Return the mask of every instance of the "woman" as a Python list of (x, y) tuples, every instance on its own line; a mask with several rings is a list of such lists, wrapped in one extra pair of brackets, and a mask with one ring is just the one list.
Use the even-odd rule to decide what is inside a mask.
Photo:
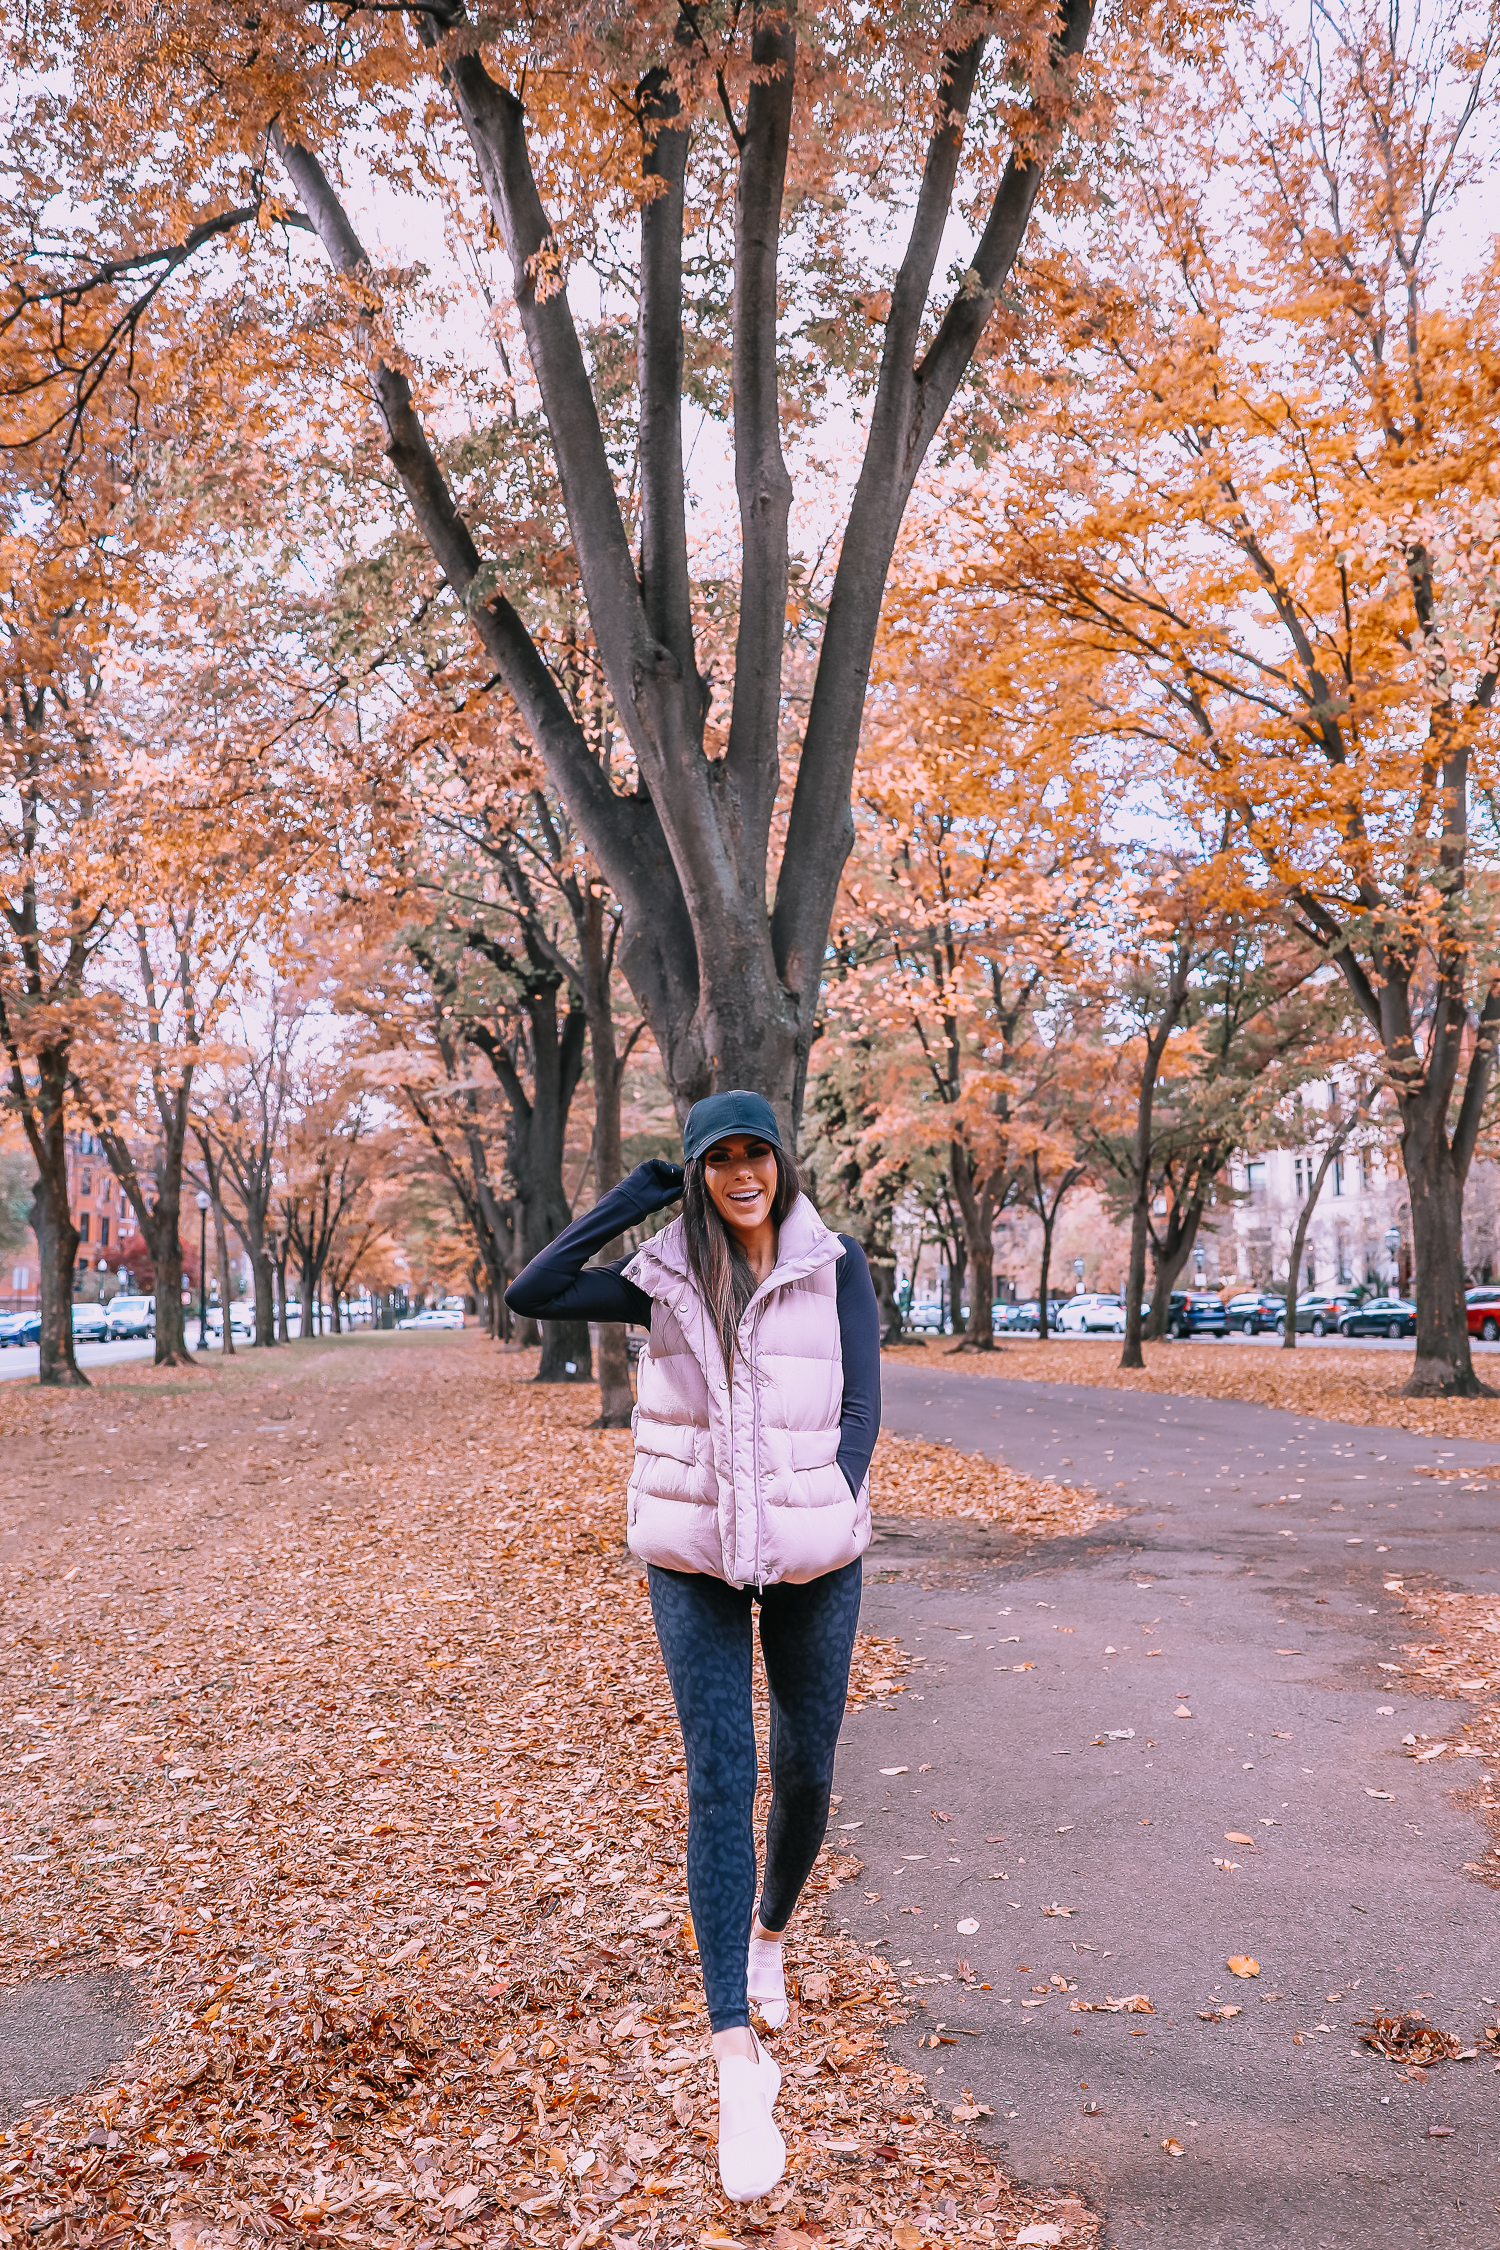
[[(781, 2075), (749, 2024), (751, 2000), (769, 2030), (788, 2020), (781, 1947), (786, 1924), (822, 1844), (860, 1597), (861, 1555), (869, 1539), (867, 1472), (879, 1424), (879, 1315), (862, 1249), (828, 1230), (803, 1192), (768, 1101), (736, 1090), (694, 1104), (684, 1130), (684, 1167), (647, 1161), (529, 1265), (506, 1294), (512, 1310), (530, 1317), (633, 1321), (651, 1329), (639, 1366), (634, 1465), (628, 1487), (628, 1547), (646, 1563), (654, 1619), (683, 1735), (689, 1792), (688, 1883), (719, 2076), (719, 2169), (726, 2195), (745, 2202), (769, 2192), (785, 2170), (785, 2145), (772, 2115)], [(771, 1801), (759, 1908), (752, 1817), (757, 1772), (752, 1710), (752, 1605), (757, 1602), (770, 1701)], [(630, 1258), (584, 1272), (590, 1253), (681, 1196), (683, 1213)]]

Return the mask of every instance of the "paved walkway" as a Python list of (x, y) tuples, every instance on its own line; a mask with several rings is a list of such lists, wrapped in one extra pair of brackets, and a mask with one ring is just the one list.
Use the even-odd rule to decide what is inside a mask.
[[(1422, 2081), (1359, 2046), (1355, 2019), (1384, 2008), (1417, 2007), (1468, 2044), (1500, 2015), (1500, 1895), (1463, 1869), (1493, 1850), (1474, 1805), (1493, 1791), (1480, 1758), (1413, 1764), (1400, 1747), (1406, 1732), (1462, 1742), (1463, 1705), (1399, 1693), (1380, 1670), (1414, 1634), (1383, 1582), (1401, 1571), (1485, 1590), (1500, 1572), (1500, 1482), (1436, 1483), (1416, 1467), (1483, 1468), (1497, 1449), (1311, 1419), (1248, 1405), (887, 1366), (886, 1425), (1115, 1492), (1132, 1513), (1084, 1540), (1031, 1547), (962, 1528), (885, 1523), (867, 1559), (866, 1623), (903, 1639), (927, 1660), (894, 1711), (852, 1719), (840, 1751), (838, 1824), (867, 1863), (849, 1926), (904, 1966), (920, 2008), (897, 2046), (945, 2103), (968, 2089), (996, 2113), (980, 2127), (1026, 2180), (1079, 2185), (1106, 2214), (1115, 2250), (1369, 2250), (1497, 2250), (1500, 2240), (1500, 2081), (1491, 2060), (1443, 2063)], [(1069, 2001), (1149, 1994), (1154, 2015), (1072, 2011)], [(1258, 1958), (1258, 1978), (1230, 1974), (1229, 1955)], [(990, 1992), (956, 1981), (960, 1955)], [(940, 2023), (950, 2046), (917, 2047)]]

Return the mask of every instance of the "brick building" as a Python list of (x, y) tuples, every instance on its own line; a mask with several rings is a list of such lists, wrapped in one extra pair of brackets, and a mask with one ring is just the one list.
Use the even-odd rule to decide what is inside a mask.
[[(66, 1136), (70, 1216), (80, 1235), (74, 1274), (74, 1296), (97, 1294), (95, 1287), (117, 1273), (123, 1244), (136, 1230), (127, 1196), (110, 1171), (95, 1135), (83, 1130)], [(28, 1233), (19, 1249), (11, 1254), (3, 1303), (7, 1309), (30, 1309), (39, 1299), (39, 1262), (35, 1238)]]

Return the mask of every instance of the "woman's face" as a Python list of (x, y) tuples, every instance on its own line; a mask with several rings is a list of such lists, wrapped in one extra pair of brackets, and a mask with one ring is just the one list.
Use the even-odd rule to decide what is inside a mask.
[(769, 1221), (777, 1185), (776, 1155), (771, 1144), (758, 1136), (734, 1135), (713, 1143), (704, 1155), (705, 1181), (712, 1202), (727, 1226), (738, 1235), (752, 1235)]

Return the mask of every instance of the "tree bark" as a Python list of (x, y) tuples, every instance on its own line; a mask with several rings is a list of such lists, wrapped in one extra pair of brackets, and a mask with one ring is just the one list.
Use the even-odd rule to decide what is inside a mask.
[[(612, 993), (617, 925), (609, 916), (602, 886), (568, 877), (564, 885), (575, 922), (594, 1087), (594, 1168), (597, 1193), (600, 1199), (618, 1184), (624, 1173), (621, 1110), (625, 1064), (643, 1022), (633, 1029), (622, 1051), (616, 1036)], [(625, 1325), (601, 1323), (598, 1333), (599, 1428), (630, 1428), (634, 1404)], [(685, 592), (669, 591), (663, 598), (664, 612), (670, 616), (681, 610)], [(600, 1263), (622, 1255), (623, 1241), (618, 1237), (597, 1254)]]
[(39, 1163), (29, 1214), (39, 1253), (39, 1383), (46, 1387), (88, 1387), (88, 1379), (77, 1365), (72, 1328), (72, 1285), (80, 1236), (70, 1217), (61, 1100), (59, 1094), (56, 1131), (42, 1135), (48, 1158), (45, 1170)]
[(1480, 1381), (1473, 1368), (1464, 1289), (1463, 1238), (1464, 1171), (1430, 1103), (1419, 1100), (1401, 1104), (1403, 1127), (1402, 1151), (1409, 1192), (1413, 1247), (1414, 1292), (1417, 1309), (1415, 1363), (1404, 1392), (1413, 1396), (1494, 1396), (1494, 1391)]
[[(1126, 1293), (1124, 1344), (1120, 1364), (1121, 1370), (1144, 1368), (1141, 1307), (1144, 1294), (1152, 1183), (1153, 1121), (1156, 1088), (1167, 1044), (1187, 999), (1192, 953), (1190, 932), (1180, 938), (1174, 950), (1157, 1023), (1145, 1040), (1137, 1096), (1137, 1115), (1132, 1162), (1131, 1241)], [(1164, 1320), (1163, 1303), (1153, 1301), (1153, 1319)]]
[[(752, 1), (744, 124), (730, 122), (737, 151), (731, 381), (743, 562), (740, 618), (727, 755), (703, 755), (707, 701), (692, 642), (680, 441), (684, 134), (665, 56), (641, 83), (641, 165), (658, 191), (643, 199), (638, 374), (641, 542), (637, 568), (566, 287), (558, 285), (559, 248), (536, 183), (524, 96), (492, 77), (477, 43), (446, 44), (439, 69), (475, 155), (480, 186), (512, 265), (515, 301), (551, 439), (590, 624), (641, 788), (619, 792), (592, 756), (580, 728), (515, 606), (495, 585), (463, 519), (398, 366), (377, 359), (371, 368), (387, 449), (415, 517), (623, 911), (621, 967), (656, 1038), (678, 1113), (716, 1086), (750, 1085), (771, 1099), (794, 1146), (840, 873), (854, 838), (850, 793), (881, 602), (905, 507), (923, 461), (1007, 285), (1057, 131), (1051, 108), (1003, 170), (961, 285), (935, 318), (930, 302), (985, 36), (941, 58), (939, 96), (910, 228), (892, 290), (868, 442), (841, 548), (790, 806), (774, 906), (767, 912), (768, 856), (780, 774), (790, 496), (779, 436), (777, 275), (796, 76), (796, 20), (792, 8)], [(271, 139), (331, 263), (339, 272), (370, 278), (369, 259), (316, 155), (275, 125)], [(1062, 90), (1090, 31), (1092, 0), (1063, 0), (1039, 105)], [(461, 19), (439, 0), (417, 18), (417, 37), (435, 49)]]
[[(964, 1143), (953, 1141), (949, 1148), (949, 1176), (954, 1200), (963, 1229), (970, 1280), (970, 1312), (960, 1349), (989, 1351), (995, 1350), (992, 1325), (994, 1200), (991, 1181), (976, 1182), (974, 1161)], [(961, 1294), (954, 1307), (954, 1332), (959, 1333), (961, 1318)]]
[[(582, 1071), (588, 1029), (586, 1013), (577, 995), (568, 990), (566, 1013), (558, 1020), (564, 977), (549, 963), (531, 962), (526, 972), (520, 1010), (524, 1018), (531, 1085), (529, 1091), (508, 1043), (485, 1025), (476, 1025), (466, 1036), (487, 1058), (510, 1108), (507, 1123), (508, 1170), (515, 1189), (519, 1259), (524, 1264), (541, 1252), (570, 1222), (571, 1214), (563, 1181), (563, 1162), (568, 1114)], [(587, 1382), (592, 1380), (591, 1347), (587, 1321), (543, 1321), (538, 1382)], [(515, 965), (507, 960), (502, 964), (514, 974)]]
[(1038, 1341), (1047, 1341), (1051, 1333), (1049, 1311), (1050, 1269), (1056, 1218), (1056, 1206), (1051, 1211), (1042, 1213), (1042, 1227), (1043, 1231), (1039, 1278)]
[(222, 1316), (221, 1352), (226, 1357), (235, 1355), (230, 1308), (232, 1285), (229, 1246), (229, 1228), (223, 1200), (223, 1169), (215, 1154), (212, 1137), (202, 1126), (195, 1126), (195, 1133), (201, 1153), (203, 1185), (210, 1198), (213, 1219), (216, 1267)]

